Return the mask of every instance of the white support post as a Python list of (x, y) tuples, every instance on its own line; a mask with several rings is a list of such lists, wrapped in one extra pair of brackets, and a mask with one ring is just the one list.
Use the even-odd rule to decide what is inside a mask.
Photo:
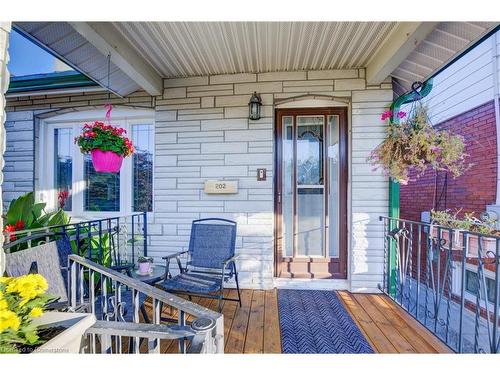
[(496, 202), (496, 206), (500, 206), (500, 88), (499, 69), (500, 65), (499, 63), (500, 55), (499, 46), (498, 33), (495, 33), (492, 37), (492, 47), (493, 89), (493, 93), (495, 113), (496, 128), (497, 146), (497, 183)]
[(493, 100), (495, 111), (496, 134), (497, 148), (497, 179), (496, 198), (495, 203), (487, 206), (486, 210), (489, 218), (497, 220), (497, 226), (500, 227), (500, 81), (499, 77), (500, 73), (499, 71), (500, 65), (500, 47), (499, 45), (500, 41), (498, 37), (498, 32), (491, 37), (491, 44), (493, 88)]
[[(5, 149), (5, 134), (4, 123), (6, 119), (5, 107), (6, 101), (5, 94), (9, 86), (10, 76), (7, 67), (9, 59), (8, 47), (9, 41), (9, 35), (11, 28), (11, 22), (0, 22), (0, 208), (3, 212), (2, 186), (3, 182), (3, 175), (2, 171), (4, 166), (4, 161), (3, 156)], [(0, 238), (0, 276), (3, 275), (5, 268), (5, 255), (3, 249), (3, 234)], [(0, 215), (0, 227), (3, 228), (3, 220)]]

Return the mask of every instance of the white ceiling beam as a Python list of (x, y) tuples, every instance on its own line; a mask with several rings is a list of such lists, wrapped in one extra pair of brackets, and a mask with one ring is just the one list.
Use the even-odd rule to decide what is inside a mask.
[(110, 54), (112, 62), (129, 77), (152, 96), (161, 95), (163, 87), (163, 83), (161, 77), (142, 56), (136, 52), (111, 23), (99, 22), (70, 22), (70, 25), (90, 43), (106, 56)]
[(379, 84), (385, 80), (410, 54), (437, 26), (440, 22), (401, 22), (391, 34), (383, 43), (366, 67), (366, 71), (367, 83), (371, 85)]

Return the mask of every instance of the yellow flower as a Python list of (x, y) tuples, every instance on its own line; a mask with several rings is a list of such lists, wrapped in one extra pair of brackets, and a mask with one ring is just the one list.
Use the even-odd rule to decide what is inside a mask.
[(40, 317), (42, 314), (43, 316), (43, 309), (39, 307), (35, 307), (30, 311), (29, 316), (33, 318)]
[(0, 299), (0, 311), (3, 311), (8, 309), (8, 304), (6, 300), (4, 299)]
[(18, 316), (13, 312), (9, 310), (3, 310), (5, 311), (0, 311), (0, 333), (7, 329), (11, 328), (15, 331), (17, 331), (20, 325), (20, 320)]
[(12, 278), (10, 277), (0, 277), (0, 283), (8, 284), (9, 282)]
[(23, 300), (19, 306), (22, 306), (39, 295), (44, 294), (48, 288), (47, 282), (43, 276), (36, 274), (28, 274), (12, 279), (8, 284), (6, 289), (7, 293), (17, 293)]

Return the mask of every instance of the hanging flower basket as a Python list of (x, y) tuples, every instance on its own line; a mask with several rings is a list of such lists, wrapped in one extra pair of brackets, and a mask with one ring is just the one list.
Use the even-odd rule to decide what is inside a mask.
[[(382, 113), (382, 120), (388, 120), (387, 136), (383, 142), (371, 152), (368, 160), (375, 167), (374, 171), (381, 167), (385, 175), (402, 184), (407, 184), (412, 170), (416, 172), (416, 177), (420, 177), (429, 168), (439, 171), (449, 171), (455, 178), (461, 175), (471, 166), (465, 163), (466, 154), (463, 136), (454, 135), (447, 131), (435, 129), (429, 122), (425, 107), (419, 105), (411, 116), (407, 117), (405, 112), (393, 113), (389, 111)], [(393, 120), (396, 116), (402, 121), (398, 124)]]
[[(96, 121), (92, 124), (85, 124), (81, 135), (75, 138), (75, 142), (79, 147), (82, 153), (91, 155), (94, 167), (97, 172), (118, 173), (121, 167), (124, 157), (132, 155), (135, 150), (131, 141), (125, 136), (126, 130), (122, 128), (104, 124), (104, 122)], [(105, 117), (109, 120), (110, 109)]]
[(120, 155), (112, 151), (103, 151), (99, 149), (95, 149), (91, 151), (91, 155), (94, 168), (98, 172), (105, 172), (116, 173), (120, 170), (123, 160), (123, 156)]

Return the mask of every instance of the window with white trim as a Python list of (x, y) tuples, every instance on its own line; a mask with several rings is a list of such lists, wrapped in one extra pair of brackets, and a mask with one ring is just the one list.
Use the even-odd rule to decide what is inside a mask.
[[(465, 299), (472, 303), (476, 303), (478, 293), (480, 292), (480, 303), (483, 308), (485, 304), (484, 285), (486, 286), (486, 298), (491, 308), (493, 307), (495, 299), (495, 273), (487, 269), (483, 269), (484, 278), (485, 284), (479, 283), (478, 267), (475, 264), (465, 263), (465, 276), (464, 293)], [(453, 261), (452, 289), (454, 295), (461, 296), (462, 276), (462, 263), (458, 261)], [(481, 284), (481, 291), (479, 290)]]
[[(479, 278), (478, 273), (467, 268), (465, 276), (465, 290), (472, 295), (477, 296), (479, 292), (483, 300), (484, 298), (484, 290), (479, 291), (480, 287)], [(485, 277), (486, 290), (487, 298), (489, 303), (494, 303), (495, 299), (495, 282), (494, 278)]]
[(48, 208), (53, 209), (61, 207), (75, 217), (92, 216), (98, 214), (102, 216), (135, 212), (153, 211), (154, 123), (151, 112), (122, 111), (119, 116), (112, 116), (111, 125), (122, 127), (127, 131), (126, 136), (132, 140), (136, 151), (132, 156), (125, 158), (118, 174), (95, 172), (90, 155), (83, 155), (74, 143), (74, 137), (80, 134), (85, 123), (91, 123), (98, 119), (102, 121), (103, 111), (80, 112), (74, 119), (67, 114), (43, 122), (40, 139), (39, 166), (39, 199), (48, 203)]

